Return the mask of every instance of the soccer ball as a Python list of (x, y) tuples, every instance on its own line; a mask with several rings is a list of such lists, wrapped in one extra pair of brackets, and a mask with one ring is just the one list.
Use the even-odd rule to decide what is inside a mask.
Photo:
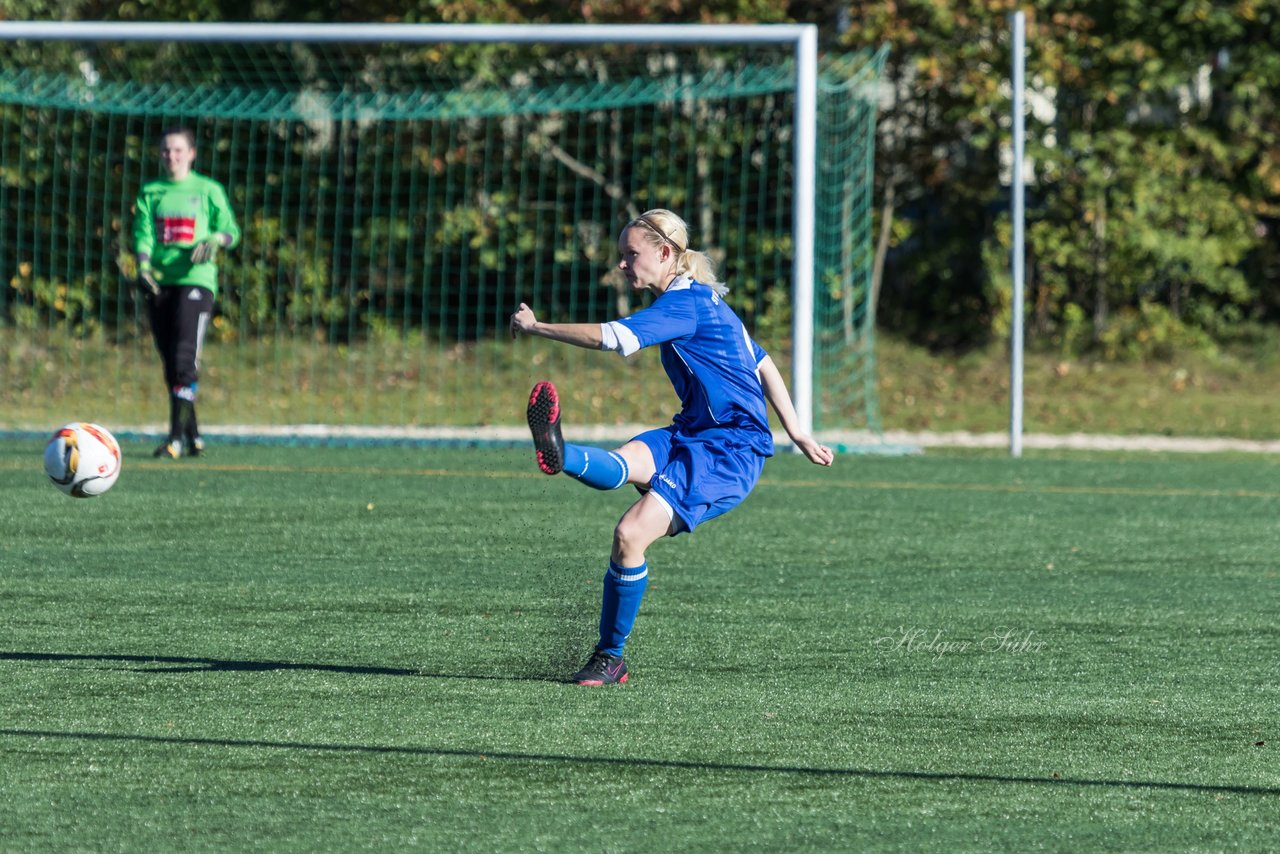
[(95, 497), (104, 493), (115, 483), (120, 473), (122, 460), (119, 445), (110, 432), (98, 425), (85, 422), (73, 422), (62, 427), (49, 440), (44, 453), (44, 470), (57, 488), (68, 495), (79, 498)]

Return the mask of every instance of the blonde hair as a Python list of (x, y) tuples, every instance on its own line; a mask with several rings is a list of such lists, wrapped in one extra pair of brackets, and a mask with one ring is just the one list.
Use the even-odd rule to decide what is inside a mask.
[(689, 248), (688, 228), (684, 220), (672, 211), (664, 209), (650, 209), (630, 221), (624, 229), (638, 227), (645, 235), (645, 240), (655, 246), (668, 245), (674, 250), (676, 263), (674, 272), (711, 287), (720, 297), (727, 293), (728, 287), (718, 280), (714, 262), (706, 253)]

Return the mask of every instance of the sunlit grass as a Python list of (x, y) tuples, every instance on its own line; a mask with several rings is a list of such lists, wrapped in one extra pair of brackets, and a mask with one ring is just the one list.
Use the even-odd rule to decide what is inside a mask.
[[(556, 380), (577, 424), (665, 423), (677, 403), (654, 353), (645, 351), (629, 359), (535, 341), (486, 341), (446, 346), (390, 338), (351, 347), (294, 339), (208, 344), (201, 386), (201, 410), (208, 425), (270, 425), (311, 424), (415, 426), (521, 425), (525, 393), (534, 380)], [(1025, 428), (1028, 432), (1147, 434), (1275, 439), (1280, 430), (1280, 361), (1243, 348), (1212, 356), (1195, 353), (1155, 363), (1064, 359), (1049, 353), (1029, 351), (1024, 370)], [(15, 336), (0, 347), (0, 428), (43, 429), (70, 419), (87, 418), (124, 428), (162, 422), (168, 411), (157, 358), (145, 336), (115, 344), (50, 338), (36, 345)], [(1010, 367), (1003, 345), (964, 355), (934, 354), (882, 332), (877, 343), (878, 391), (884, 429), (988, 432), (1008, 429)], [(848, 412), (842, 423), (861, 428), (861, 414)], [(775, 360), (787, 371), (787, 354), (775, 352)], [(823, 424), (841, 425), (840, 416), (826, 416)]]
[(596, 691), (563, 683), (592, 645), (611, 528), (634, 492), (601, 493), (537, 472), (525, 450), (218, 445), (204, 458), (162, 463), (127, 441), (122, 479), (105, 497), (74, 501), (43, 482), (39, 441), (0, 441), (0, 597), (6, 612), (0, 655), (0, 849), (19, 851), (457, 850), (788, 851), (1269, 850), (1280, 833), (1275, 618), (1280, 599), (1275, 556), (1280, 463), (1269, 458), (1041, 454), (842, 458), (828, 471), (789, 454), (770, 461), (755, 493), (729, 516), (649, 549), (651, 582), (628, 649), (630, 684)]

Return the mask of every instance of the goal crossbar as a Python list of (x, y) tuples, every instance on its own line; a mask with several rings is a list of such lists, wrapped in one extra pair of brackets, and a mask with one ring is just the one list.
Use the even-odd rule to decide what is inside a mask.
[(811, 34), (816, 37), (816, 24), (661, 24), (639, 25), (597, 24), (347, 24), (257, 23), (27, 22), (0, 22), (0, 40), (10, 41), (18, 39), (80, 41), (122, 40), (142, 41), (237, 42), (275, 42), (288, 40), (321, 43), (374, 43), (383, 42), (422, 43), (598, 43), (633, 44), (662, 43), (685, 44), (796, 44)]

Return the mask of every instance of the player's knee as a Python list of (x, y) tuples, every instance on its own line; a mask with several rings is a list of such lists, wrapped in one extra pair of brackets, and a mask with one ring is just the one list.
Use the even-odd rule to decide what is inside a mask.
[(625, 517), (615, 526), (613, 542), (613, 551), (616, 556), (638, 555), (644, 552), (654, 539), (636, 519), (629, 517)]
[(615, 527), (613, 534), (613, 553), (616, 555), (626, 552), (632, 547), (633, 539), (633, 528), (624, 517)]
[(613, 542), (613, 552), (615, 556), (629, 556), (635, 559), (644, 554), (645, 550), (656, 541), (667, 534), (669, 527), (667, 520), (643, 513), (629, 512), (619, 522), (615, 528)]

